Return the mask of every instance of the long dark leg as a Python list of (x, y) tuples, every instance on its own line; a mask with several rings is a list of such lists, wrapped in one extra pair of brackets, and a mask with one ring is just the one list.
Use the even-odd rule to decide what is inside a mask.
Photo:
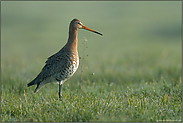
[(60, 81), (59, 83), (59, 94), (58, 92), (59, 97), (59, 101), (62, 101), (61, 96), (61, 89), (62, 85)]

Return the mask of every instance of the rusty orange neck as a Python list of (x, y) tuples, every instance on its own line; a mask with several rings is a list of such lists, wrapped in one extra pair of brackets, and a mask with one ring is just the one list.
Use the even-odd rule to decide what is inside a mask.
[(74, 51), (77, 51), (77, 30), (79, 29), (74, 30), (70, 28), (69, 31), (69, 36), (68, 41), (66, 45), (66, 46)]

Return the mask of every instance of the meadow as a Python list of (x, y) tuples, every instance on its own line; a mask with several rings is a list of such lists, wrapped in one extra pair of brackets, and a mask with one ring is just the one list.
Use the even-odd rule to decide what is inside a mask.
[[(55, 2), (31, 2), (16, 2), (2, 1), (1, 4), (1, 122), (71, 122), (73, 121), (82, 122), (86, 121), (91, 122), (117, 122), (138, 122), (136, 121), (151, 122), (174, 121), (182, 122), (182, 68), (181, 15), (181, 1), (153, 1), (149, 2), (137, 1), (138, 2), (119, 1), (81, 2), (83, 1), (69, 2), (63, 1)], [(78, 50), (80, 58), (80, 65), (73, 77), (66, 81), (62, 87), (62, 103), (58, 99), (58, 84), (47, 84), (36, 94), (32, 93), (37, 86), (32, 86), (27, 89), (27, 84), (40, 72), (47, 58), (61, 49), (67, 41), (69, 23), (74, 18), (78, 18), (82, 23), (88, 27), (104, 34), (103, 36), (81, 29), (78, 32)]]

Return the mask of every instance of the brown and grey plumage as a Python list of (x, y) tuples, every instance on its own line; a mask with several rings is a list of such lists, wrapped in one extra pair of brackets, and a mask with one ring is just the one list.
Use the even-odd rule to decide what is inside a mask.
[(59, 84), (59, 91), (58, 96), (59, 94), (59, 100), (61, 100), (61, 88), (63, 83), (75, 73), (79, 65), (79, 59), (77, 49), (77, 33), (78, 29), (85, 29), (96, 33), (102, 35), (101, 33), (95, 31), (90, 29), (85, 26), (77, 19), (73, 19), (70, 23), (69, 30), (69, 37), (67, 42), (65, 46), (59, 51), (55, 54), (49, 57), (45, 63), (46, 63), (42, 70), (37, 76), (36, 78), (26, 85), (29, 86), (27, 87), (38, 84), (37, 85), (37, 86), (34, 92), (34, 93), (38, 92), (41, 87), (46, 84), (51, 82), (55, 82)]

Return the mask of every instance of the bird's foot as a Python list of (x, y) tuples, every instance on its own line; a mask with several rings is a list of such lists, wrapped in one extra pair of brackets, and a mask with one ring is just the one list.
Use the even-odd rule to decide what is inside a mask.
[(60, 97), (59, 99), (60, 103), (62, 100)]
[(58, 93), (59, 97), (59, 101), (62, 101), (62, 97), (60, 93), (61, 92)]

